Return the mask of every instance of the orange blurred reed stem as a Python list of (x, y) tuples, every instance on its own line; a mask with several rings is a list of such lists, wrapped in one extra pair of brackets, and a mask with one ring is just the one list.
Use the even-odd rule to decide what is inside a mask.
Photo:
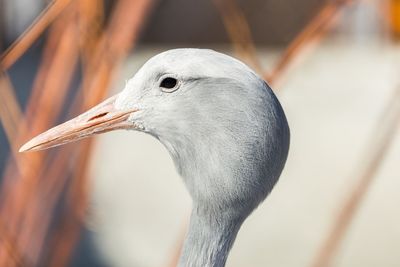
[(10, 144), (12, 153), (16, 151), (18, 145), (14, 141), (14, 137), (16, 136), (18, 129), (18, 124), (22, 119), (22, 113), (19, 106), (17, 99), (14, 93), (14, 89), (8, 75), (0, 71), (0, 121), (2, 125), (8, 140)]
[(54, 0), (48, 5), (36, 19), (20, 37), (1, 55), (0, 60), (1, 63), (0, 66), (3, 70), (6, 70), (17, 61), (20, 57), (38, 38), (50, 24), (53, 20), (59, 16), (64, 9), (72, 0)]
[(375, 132), (371, 135), (371, 139), (368, 143), (367, 152), (363, 155), (371, 155), (366, 159), (361, 161), (362, 170), (353, 188), (341, 206), (341, 208), (326, 239), (321, 246), (319, 251), (311, 267), (326, 267), (331, 266), (333, 258), (346, 234), (353, 219), (361, 205), (364, 198), (375, 178), (396, 136), (396, 133), (400, 124), (400, 86), (395, 91), (393, 96), (391, 96), (385, 109), (376, 123)]
[[(136, 42), (138, 34), (152, 6), (152, 1), (140, 0), (142, 1), (126, 1), (119, 1), (113, 12), (109, 25), (97, 44), (95, 52), (90, 56), (84, 71), (84, 76), (82, 84), (83, 91), (87, 97), (84, 108), (86, 109), (95, 104), (105, 97), (108, 88), (114, 72), (121, 62), (126, 56)], [(77, 162), (79, 164), (74, 169), (73, 177), (69, 191), (69, 202), (66, 211), (63, 216), (66, 220), (61, 223), (56, 231), (54, 242), (55, 246), (53, 252), (50, 252), (50, 260), (49, 266), (65, 266), (79, 237), (79, 233), (81, 229), (83, 215), (86, 211), (88, 182), (88, 164), (91, 153), (93, 141), (89, 140), (81, 144), (80, 152)], [(57, 239), (63, 241), (57, 243)], [(67, 236), (65, 230), (68, 229)]]
[(275, 85), (282, 77), (283, 75), (294, 62), (301, 57), (301, 56), (311, 45), (315, 45), (320, 41), (321, 41), (328, 31), (332, 28), (339, 17), (341, 10), (347, 5), (357, 0), (328, 0), (316, 15), (303, 29), (287, 47), (279, 59), (270, 73), (265, 73), (264, 77), (271, 85)]
[(234, 48), (235, 53), (245, 62), (252, 66), (257, 72), (261, 73), (263, 72), (261, 64), (256, 54), (256, 50), (250, 28), (247, 20), (245, 16), (235, 0), (213, 0), (213, 2), (221, 16), (221, 18), (229, 37)]
[[(82, 87), (87, 97), (84, 102), (85, 108), (94, 104), (104, 98), (114, 69), (126, 55), (137, 38), (138, 32), (153, 1), (121, 1), (115, 7), (109, 27), (100, 39), (93, 54), (85, 53), (93, 57), (87, 65)], [(23, 178), (27, 178), (33, 176), (41, 179), (40, 186), (37, 186), (37, 182), (20, 185), (16, 184), (8, 187), (14, 188), (16, 193), (11, 193), (9, 204), (17, 204), (17, 208), (11, 208), (7, 204), (3, 214), (9, 215), (18, 214), (12, 217), (23, 219), (21, 225), (13, 228), (23, 230), (18, 236), (24, 245), (22, 250), (27, 256), (32, 264), (37, 263), (45, 234), (50, 219), (48, 214), (43, 214), (43, 210), (48, 213), (52, 210), (64, 185), (67, 174), (66, 159), (63, 155), (59, 153), (49, 170), (32, 173), (24, 173)], [(87, 160), (90, 154), (90, 142), (88, 142), (81, 151), (79, 163), (83, 163), (75, 173), (72, 185), (71, 195), (79, 194), (79, 201), (74, 202), (72, 213), (82, 212), (86, 206), (86, 179), (81, 179), (83, 174), (87, 172)], [(34, 199), (33, 206), (23, 212), (22, 207), (30, 200), (25, 193), (43, 191), (47, 197), (46, 204)], [(52, 119), (48, 117), (44, 120), (40, 118), (35, 124), (35, 129), (29, 133), (40, 131), (50, 123)], [(50, 72), (42, 76), (42, 82), (46, 84), (51, 72), (58, 74), (59, 70), (54, 70), (55, 62), (44, 65), (50, 68)], [(44, 104), (53, 102), (54, 94), (50, 94), (50, 99), (46, 99), (46, 89), (36, 95), (34, 90), (33, 96), (40, 95), (40, 99), (45, 98)], [(58, 46), (68, 44), (68, 32), (57, 36), (62, 39)], [(72, 56), (64, 52), (54, 53), (54, 57), (66, 55)], [(60, 84), (51, 83), (55, 91), (59, 90)], [(64, 246), (60, 246), (62, 254), (69, 255)], [(72, 50), (75, 54), (77, 50), (75, 46)], [(71, 29), (76, 32), (75, 24)], [(49, 44), (53, 43), (49, 37)], [(80, 230), (80, 223), (76, 229)], [(28, 204), (32, 206), (32, 200)], [(61, 266), (55, 262), (55, 266)], [(20, 194), (21, 188), (24, 193)], [(37, 215), (42, 217), (38, 220)], [(41, 164), (36, 164), (39, 168)], [(74, 43), (78, 43), (76, 39)], [(76, 242), (68, 242), (73, 244)], [(67, 257), (59, 257), (64, 259)]]
[(389, 23), (393, 37), (397, 40), (400, 40), (400, 1), (398, 0), (389, 0), (389, 4), (387, 9), (388, 13), (386, 17), (387, 18), (389, 19)]
[[(35, 114), (35, 116), (27, 116), (30, 120), (30, 126), (28, 130), (17, 137), (19, 143), (23, 138), (48, 128), (55, 120), (61, 110), (62, 104), (77, 61), (76, 32), (72, 23), (68, 23), (68, 17), (61, 17), (60, 23), (56, 23), (53, 30), (50, 34), (49, 41), (45, 50), (43, 63), (40, 67), (39, 71), (27, 109), (27, 115)], [(35, 263), (38, 256), (39, 247), (29, 250), (24, 249), (34, 240), (41, 239), (35, 235), (40, 235), (38, 221), (45, 225), (46, 223), (41, 220), (42, 204), (39, 198), (40, 194), (37, 188), (38, 181), (44, 179), (41, 175), (44, 167), (43, 165), (46, 160), (47, 153), (43, 152), (42, 153), (18, 155), (15, 159), (23, 166), (28, 166), (19, 171), (19, 176), (11, 161), (7, 168), (2, 189), (2, 196), (4, 199), (1, 212), (2, 218), (6, 217), (9, 224), (9, 230), (16, 235), (17, 243), (23, 254), (31, 264)], [(1, 258), (0, 263), (4, 260)]]

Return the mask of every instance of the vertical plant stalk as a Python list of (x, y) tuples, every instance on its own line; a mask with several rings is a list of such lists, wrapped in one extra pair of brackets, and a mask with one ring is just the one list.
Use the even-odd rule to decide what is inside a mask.
[(251, 65), (254, 69), (260, 73), (263, 73), (262, 67), (260, 62), (257, 56), (256, 50), (251, 32), (248, 21), (240, 8), (235, 0), (213, 0), (213, 2), (221, 16), (221, 18), (229, 37), (234, 48), (235, 53), (244, 61)]
[(83, 0), (78, 2), (79, 17), (77, 18), (80, 38), (79, 43), (80, 51), (80, 55), (82, 62), (83, 68), (86, 69), (89, 62), (93, 56), (93, 54), (99, 42), (99, 39), (102, 35), (105, 25), (104, 2), (102, 1)]
[[(176, 240), (176, 244), (174, 248), (173, 247), (172, 255), (169, 261), (166, 265), (166, 266), (171, 267), (175, 267), (178, 265), (179, 261), (186, 235), (188, 227), (189, 220), (188, 218), (185, 222), (184, 226), (181, 227), (178, 239)], [(188, 214), (187, 218), (191, 217)]]
[(0, 121), (2, 124), (6, 134), (8, 140), (10, 144), (11, 150), (13, 153), (16, 151), (17, 145), (14, 141), (14, 137), (16, 136), (18, 128), (18, 124), (22, 119), (22, 113), (19, 106), (17, 99), (14, 93), (14, 89), (10, 80), (9, 76), (5, 73), (0, 73)]
[(5, 257), (6, 257), (12, 262), (13, 266), (26, 266), (26, 265), (23, 260), (21, 255), (20, 255), (16, 245), (15, 238), (9, 235), (9, 232), (6, 226), (2, 220), (2, 218), (0, 218), (0, 244), (2, 248), (1, 250), (0, 248), (0, 258)]

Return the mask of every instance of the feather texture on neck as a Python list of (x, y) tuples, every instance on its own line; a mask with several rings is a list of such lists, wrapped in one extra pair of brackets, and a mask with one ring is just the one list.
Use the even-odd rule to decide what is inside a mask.
[(187, 267), (189, 266), (196, 267), (200, 266), (205, 267), (221, 267), (225, 266), (226, 259), (233, 244), (237, 234), (243, 221), (241, 218), (225, 217), (227, 214), (223, 213), (210, 216), (209, 212), (204, 212), (201, 208), (194, 206), (192, 213), (190, 223), (179, 264), (179, 267)]

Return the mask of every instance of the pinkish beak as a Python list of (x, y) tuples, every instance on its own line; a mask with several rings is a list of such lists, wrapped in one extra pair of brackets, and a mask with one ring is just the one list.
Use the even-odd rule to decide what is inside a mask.
[(125, 129), (135, 127), (132, 123), (128, 121), (129, 115), (137, 111), (137, 109), (131, 110), (119, 110), (115, 108), (115, 102), (118, 95), (116, 95), (106, 100), (92, 108), (86, 112), (64, 123), (54, 127), (30, 140), (20, 148), (19, 152), (32, 151), (41, 150), (61, 145), (94, 135), (118, 129)]

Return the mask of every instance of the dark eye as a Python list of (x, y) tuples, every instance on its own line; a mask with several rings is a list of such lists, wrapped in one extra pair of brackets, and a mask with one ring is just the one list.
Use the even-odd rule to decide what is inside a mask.
[(170, 89), (171, 89), (175, 88), (178, 82), (177, 79), (171, 77), (167, 77), (165, 78), (161, 81), (160, 86), (161, 88)]

